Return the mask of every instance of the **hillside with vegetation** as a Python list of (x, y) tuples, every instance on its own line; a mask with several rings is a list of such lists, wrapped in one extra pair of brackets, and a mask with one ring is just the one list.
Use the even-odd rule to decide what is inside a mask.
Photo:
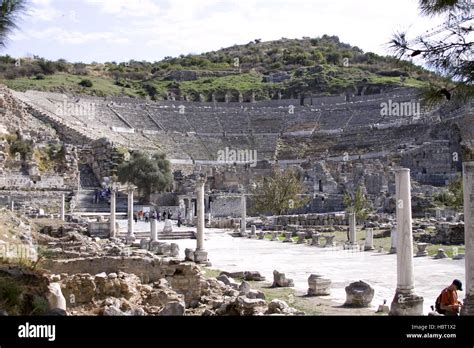
[(101, 96), (127, 96), (159, 100), (173, 98), (194, 101), (211, 101), (213, 93), (216, 101), (224, 101), (226, 97), (231, 101), (249, 100), (251, 94), (257, 100), (300, 97), (306, 95), (328, 95), (346, 93), (369, 94), (399, 86), (414, 87), (424, 87), (441, 79), (427, 70), (406, 61), (400, 61), (392, 57), (366, 53), (357, 47), (340, 42), (338, 37), (325, 35), (320, 38), (286, 39), (264, 42), (258, 39), (248, 43), (201, 54), (182, 55), (176, 58), (168, 57), (156, 62), (134, 61), (120, 63), (112, 62), (86, 64), (82, 63), (71, 63), (64, 60), (50, 61), (36, 56), (18, 59), (7, 56), (0, 57), (0, 78), (2, 83), (15, 90), (24, 91), (29, 89)]

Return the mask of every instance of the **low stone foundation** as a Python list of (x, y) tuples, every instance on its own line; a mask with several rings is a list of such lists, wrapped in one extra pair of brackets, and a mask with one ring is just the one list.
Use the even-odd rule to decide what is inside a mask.
[(86, 272), (93, 275), (104, 272), (108, 274), (121, 271), (125, 273), (131, 273), (136, 275), (146, 282), (154, 282), (164, 278), (167, 280), (175, 291), (184, 295), (186, 306), (192, 301), (198, 299), (201, 295), (201, 290), (200, 277), (201, 271), (199, 267), (193, 263), (181, 262), (177, 260), (164, 260), (160, 258), (145, 258), (137, 256), (127, 257), (104, 256), (100, 257), (81, 258), (64, 260), (49, 260), (43, 264), (43, 268), (49, 270), (53, 273), (58, 274), (64, 273), (71, 274), (82, 273)]

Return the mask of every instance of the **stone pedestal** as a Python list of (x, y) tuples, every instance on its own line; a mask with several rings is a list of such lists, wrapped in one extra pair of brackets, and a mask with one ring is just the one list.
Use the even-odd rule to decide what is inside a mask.
[(65, 195), (63, 194), (61, 194), (60, 213), (60, 219), (63, 221), (65, 221)]
[(150, 246), (150, 239), (148, 238), (144, 238), (140, 240), (140, 248), (142, 249), (149, 250)]
[(423, 298), (414, 293), (413, 243), (412, 226), (411, 193), (410, 170), (405, 168), (401, 168), (395, 171), (396, 193), (397, 248), (397, 288), (391, 304), (390, 315), (423, 315)]
[(434, 259), (443, 259), (448, 257), (443, 248), (441, 248), (437, 250), (437, 254), (434, 257)]
[(331, 280), (329, 279), (325, 279), (320, 275), (315, 274), (311, 274), (309, 278), (308, 279), (308, 284), (309, 286), (307, 294), (309, 296), (321, 296), (330, 295)]
[(281, 273), (275, 270), (274, 270), (273, 274), (274, 278), (274, 281), (272, 287), (293, 287), (294, 285), (294, 283), (292, 279), (287, 279), (284, 273)]
[(186, 248), (185, 251), (185, 261), (194, 261), (194, 250), (190, 248)]
[(150, 224), (150, 236), (151, 242), (155, 242), (158, 240), (157, 235), (157, 223), (156, 219), (152, 218), (151, 217)]
[(324, 247), (333, 247), (334, 245), (334, 240), (335, 236), (325, 236), (325, 243)]
[(298, 236), (297, 244), (304, 244), (305, 242), (306, 233), (304, 232), (297, 232), (297, 238)]
[(173, 232), (173, 230), (172, 221), (169, 219), (165, 219), (165, 221), (163, 229), (163, 233), (164, 233), (168, 234)]
[(312, 238), (311, 243), (312, 246), (320, 246), (320, 239), (321, 235), (318, 233), (313, 233), (311, 237)]
[(374, 296), (374, 290), (369, 284), (362, 281), (351, 283), (351, 284), (345, 288), (346, 294), (346, 301), (344, 305), (350, 307), (362, 308), (369, 307), (372, 300)]
[(389, 251), (390, 254), (393, 254), (397, 252), (397, 231), (396, 227), (392, 227), (391, 232), (391, 247)]
[(278, 239), (278, 232), (274, 231), (272, 231), (271, 234), (271, 241), (277, 241)]
[(195, 250), (194, 253), (194, 262), (199, 263), (207, 263), (208, 261), (208, 252), (204, 250)]
[(364, 249), (366, 251), (370, 251), (376, 249), (374, 248), (373, 239), (373, 230), (372, 228), (368, 228), (366, 231), (366, 236), (365, 240)]
[(258, 239), (263, 240), (265, 237), (265, 232), (261, 231), (259, 232), (258, 233)]
[(282, 241), (286, 243), (293, 243), (292, 236), (292, 232), (284, 232), (285, 239)]
[(179, 245), (175, 243), (171, 243), (171, 247), (170, 256), (173, 257), (178, 257), (179, 255)]
[(117, 233), (116, 226), (116, 191), (112, 190), (111, 194), (110, 203), (110, 215), (109, 219), (110, 227), (110, 237), (115, 238)]
[(465, 245), (465, 287), (464, 285), (465, 294), (464, 305), (461, 312), (461, 315), (474, 315), (474, 162), (464, 162), (463, 167), (464, 213)]
[(416, 256), (419, 257), (423, 257), (428, 255), (428, 253), (426, 249), (428, 245), (428, 243), (418, 243), (417, 246), (418, 251), (417, 252)]
[(251, 228), (250, 233), (248, 237), (251, 238), (256, 238), (257, 236), (256, 227), (255, 225), (251, 225)]

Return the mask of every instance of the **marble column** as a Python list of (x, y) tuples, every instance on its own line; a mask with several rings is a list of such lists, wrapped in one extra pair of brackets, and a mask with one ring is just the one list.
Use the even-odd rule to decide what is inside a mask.
[(246, 197), (244, 193), (243, 193), (241, 197), (241, 216), (240, 233), (242, 237), (247, 236), (246, 229)]
[(127, 191), (128, 197), (128, 226), (126, 239), (127, 243), (131, 243), (135, 240), (134, 229), (134, 188), (132, 187), (128, 187)]
[(157, 220), (153, 218), (150, 218), (150, 243), (157, 242)]
[(395, 171), (396, 193), (396, 210), (397, 232), (397, 288), (390, 309), (390, 315), (423, 315), (423, 298), (414, 293), (413, 245), (412, 224), (411, 195), (410, 170), (406, 168), (400, 168)]
[(349, 241), (350, 245), (355, 245), (357, 237), (356, 236), (356, 214), (354, 213), (350, 213), (349, 216)]
[(109, 225), (110, 234), (109, 232), (110, 237), (116, 237), (116, 190), (112, 188), (111, 192), (110, 205), (110, 216), (109, 220), (110, 226)]
[(392, 254), (396, 253), (397, 251), (397, 230), (396, 226), (393, 226), (391, 230), (391, 247), (389, 253)]
[(366, 235), (364, 249), (366, 251), (374, 250), (373, 237), (373, 228), (368, 228), (366, 231)]
[(465, 240), (465, 282), (464, 287), (465, 295), (463, 307), (461, 311), (461, 315), (474, 315), (474, 162), (465, 162), (463, 165), (463, 188), (464, 192), (463, 196), (464, 202), (464, 218)]
[(193, 216), (192, 199), (190, 198), (189, 197), (186, 201), (186, 219), (188, 224), (192, 224), (193, 220)]
[(13, 213), (14, 209), (14, 201), (11, 197), (10, 204), (10, 209)]
[(63, 221), (65, 221), (65, 196), (63, 193), (61, 196), (60, 215), (60, 219)]
[(196, 249), (194, 253), (194, 261), (198, 263), (206, 263), (208, 260), (208, 253), (204, 249), (204, 244), (205, 222), (205, 213), (204, 192), (205, 178), (199, 178), (196, 183), (197, 209), (197, 245)]

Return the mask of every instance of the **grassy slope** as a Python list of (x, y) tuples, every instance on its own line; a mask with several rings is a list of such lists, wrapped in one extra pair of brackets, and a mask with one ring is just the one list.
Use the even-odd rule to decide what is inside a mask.
[[(135, 97), (143, 97), (147, 95), (143, 84), (153, 86), (156, 90), (158, 99), (164, 98), (169, 92), (178, 90), (182, 94), (203, 94), (207, 96), (212, 92), (224, 93), (229, 91), (244, 93), (255, 90), (258, 99), (266, 99), (270, 97), (269, 91), (282, 91), (285, 98), (300, 92), (318, 94), (339, 94), (362, 85), (374, 86), (378, 88), (399, 86), (418, 87), (426, 86), (429, 81), (435, 81), (437, 77), (421, 68), (406, 62), (398, 62), (392, 58), (366, 53), (355, 47), (339, 42), (337, 38), (331, 37), (324, 39), (280, 40), (239, 45), (197, 55), (182, 56), (175, 58), (168, 57), (158, 62), (140, 62), (92, 64), (85, 65), (80, 75), (74, 64), (66, 63), (62, 70), (51, 75), (46, 74), (43, 80), (35, 78), (36, 72), (29, 77), (2, 78), (2, 72), (16, 69), (12, 62), (0, 62), (0, 81), (13, 89), (22, 91), (30, 89), (60, 92), (81, 93), (100, 96), (111, 95), (125, 95)], [(197, 72), (201, 77), (192, 81), (174, 81), (168, 74), (181, 70)], [(286, 73), (292, 78), (278, 83), (264, 82), (264, 77), (275, 73)], [(19, 69), (37, 71), (43, 63), (33, 61), (27, 62)], [(84, 78), (90, 79), (94, 85), (89, 88), (82, 87), (77, 84)], [(387, 76), (387, 72), (408, 74), (404, 82), (398, 76)], [(335, 54), (339, 56), (338, 60), (334, 61), (329, 57)], [(234, 65), (236, 58), (239, 63), (239, 69)], [(344, 63), (343, 59), (348, 59), (348, 64)]]

